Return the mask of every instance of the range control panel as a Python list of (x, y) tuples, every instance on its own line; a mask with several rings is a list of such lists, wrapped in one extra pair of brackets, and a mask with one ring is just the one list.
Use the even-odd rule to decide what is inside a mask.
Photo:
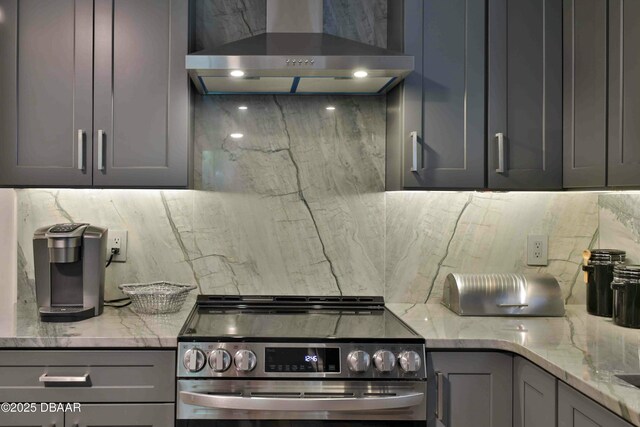
[(178, 346), (177, 375), (183, 378), (259, 378), (282, 377), (314, 378), (411, 379), (426, 379), (425, 356), (425, 346), (420, 344), (400, 344), (338, 343), (334, 344), (322, 343), (273, 343), (269, 344), (236, 342), (232, 343), (183, 342)]

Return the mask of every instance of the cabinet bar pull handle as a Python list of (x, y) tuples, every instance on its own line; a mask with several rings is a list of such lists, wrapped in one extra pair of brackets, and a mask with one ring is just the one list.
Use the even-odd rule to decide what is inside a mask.
[(98, 130), (98, 170), (102, 171), (105, 170), (104, 157), (104, 131), (102, 130)]
[(85, 374), (80, 376), (49, 376), (46, 372), (39, 377), (39, 382), (46, 384), (51, 383), (65, 384), (73, 383), (71, 384), (83, 383), (87, 383), (89, 380), (89, 374)]
[(444, 374), (441, 372), (436, 372), (436, 386), (437, 390), (436, 395), (437, 402), (436, 403), (436, 417), (438, 421), (443, 422), (444, 414)]
[(410, 133), (410, 135), (412, 143), (412, 165), (410, 171), (413, 172), (418, 172), (418, 137), (418, 131), (414, 131)]
[(505, 173), (505, 148), (504, 133), (498, 133), (494, 136), (496, 136), (498, 144), (498, 168), (496, 169), (496, 173)]
[(78, 163), (77, 168), (82, 171), (86, 170), (85, 169), (85, 152), (84, 147), (85, 149), (84, 138), (84, 132), (81, 128), (77, 132), (78, 155)]
[(496, 305), (499, 307), (506, 308), (522, 307), (521, 308), (527, 307), (530, 305), (526, 303), (515, 303), (511, 304), (505, 303), (501, 303)]

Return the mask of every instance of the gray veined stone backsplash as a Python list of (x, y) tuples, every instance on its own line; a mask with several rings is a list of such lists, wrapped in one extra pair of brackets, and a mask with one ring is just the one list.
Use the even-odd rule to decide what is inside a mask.
[[(415, 303), (440, 300), (444, 276), (451, 271), (501, 272), (548, 271), (560, 279), (566, 302), (579, 304), (586, 297), (580, 274), (581, 250), (604, 245), (628, 250), (630, 260), (640, 263), (640, 194), (556, 193), (384, 192), (386, 105), (383, 97), (334, 96), (199, 96), (195, 99), (194, 190), (174, 191), (148, 190), (18, 190), (19, 300), (34, 301), (32, 239), (35, 228), (56, 222), (81, 221), (129, 231), (128, 261), (124, 264), (114, 263), (107, 271), (106, 298), (118, 297), (117, 284), (161, 279), (197, 284), (201, 293), (246, 294), (384, 295), (388, 301)], [(195, 0), (194, 49), (200, 50), (265, 32), (266, 0)], [(386, 47), (386, 0), (324, 0), (324, 32)], [(524, 246), (527, 234), (549, 234), (549, 267), (527, 267)], [(240, 140), (229, 137), (235, 131), (245, 135)], [(327, 112), (328, 104), (337, 108)]]

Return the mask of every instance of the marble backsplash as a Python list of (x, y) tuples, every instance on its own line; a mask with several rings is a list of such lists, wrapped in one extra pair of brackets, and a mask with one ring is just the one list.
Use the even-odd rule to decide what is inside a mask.
[[(485, 193), (481, 192), (391, 192), (386, 194), (386, 237), (385, 298), (391, 302), (423, 303), (440, 301), (445, 277), (449, 272), (547, 272), (554, 275), (560, 282), (566, 303), (579, 303), (585, 301), (585, 291), (579, 269), (584, 248), (597, 247), (599, 231), (598, 224), (598, 193), (538, 192)], [(535, 268), (526, 264), (526, 241), (529, 234), (549, 235), (549, 265)]]
[(599, 197), (599, 218), (601, 234), (600, 239), (600, 247), (625, 250), (627, 255), (627, 263), (632, 264), (640, 264), (640, 192), (617, 192), (604, 194)]

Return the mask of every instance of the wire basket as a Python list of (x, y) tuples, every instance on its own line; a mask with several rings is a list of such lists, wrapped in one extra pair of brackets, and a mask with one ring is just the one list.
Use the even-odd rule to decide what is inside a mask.
[(137, 313), (144, 314), (160, 314), (173, 313), (179, 311), (182, 307), (189, 292), (197, 287), (193, 285), (181, 284), (162, 281), (150, 283), (122, 284), (118, 288), (131, 299), (132, 307)]

